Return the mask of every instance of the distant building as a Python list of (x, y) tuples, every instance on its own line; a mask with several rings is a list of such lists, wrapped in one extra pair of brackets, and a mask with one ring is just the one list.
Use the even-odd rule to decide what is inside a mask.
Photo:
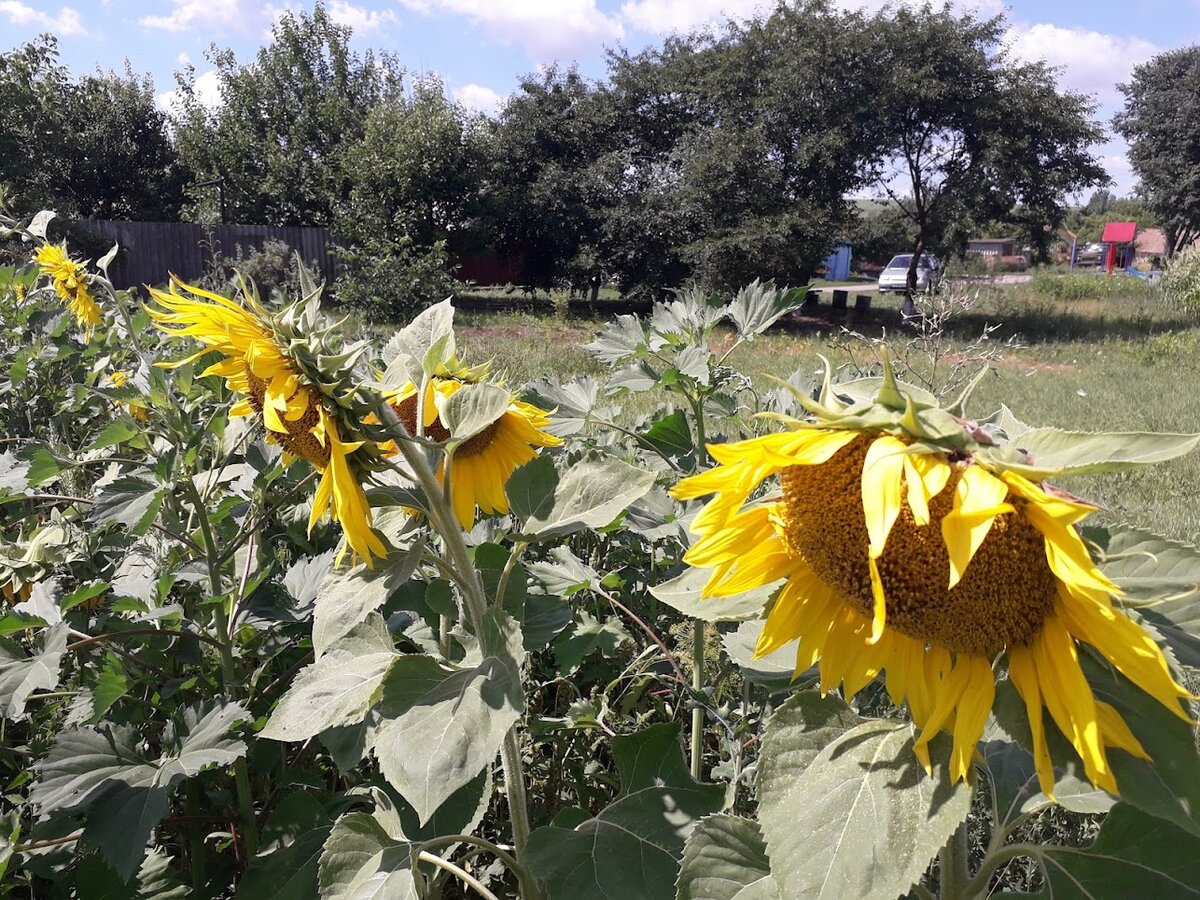
[(1011, 257), (1016, 255), (1014, 250), (1015, 238), (981, 238), (968, 240), (967, 254), (985, 257)]
[(1162, 260), (1166, 258), (1167, 252), (1167, 244), (1165, 232), (1158, 228), (1148, 228), (1137, 233), (1135, 239), (1135, 257), (1139, 260), (1152, 260), (1155, 256)]
[(1105, 225), (1101, 240), (1106, 246), (1105, 266), (1110, 273), (1116, 268), (1125, 268), (1131, 265), (1134, 259), (1135, 243), (1138, 233), (1138, 227), (1136, 222), (1110, 222)]

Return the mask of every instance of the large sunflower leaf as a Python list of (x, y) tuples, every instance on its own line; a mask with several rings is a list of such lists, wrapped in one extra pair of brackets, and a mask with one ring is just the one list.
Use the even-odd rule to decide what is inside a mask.
[(238, 887), (236, 897), (240, 900), (251, 900), (268, 896), (278, 900), (307, 900), (317, 894), (318, 864), (326, 842), (333, 828), (333, 820), (325, 805), (309, 793), (295, 792), (284, 798), (272, 813), (262, 831), (260, 851), (252, 860)]
[(1046, 879), (1046, 886), (1041, 896), (1055, 900), (1096, 900), (1102, 898), (1144, 897), (1167, 898), (1200, 898), (1200, 838), (1165, 821), (1148, 815), (1122, 802), (1106, 818), (1094, 843), (1086, 848), (1051, 846), (1039, 848), (1035, 858), (1040, 862)]
[[(758, 769), (759, 818), (780, 893), (789, 898), (900, 897), (915, 883), (970, 810), (971, 788), (963, 782), (952, 786), (947, 775), (948, 741), (939, 737), (930, 745), (935, 777), (928, 776), (913, 752), (914, 730), (910, 724), (886, 720), (869, 720), (835, 736), (813, 757), (807, 743), (813, 737), (802, 730), (768, 727)], [(796, 704), (811, 703), (801, 695), (797, 695)]]
[(412, 655), (398, 658), (382, 683), (380, 713), (382, 721), (374, 735), (374, 750), (384, 776), (416, 811), (423, 826), (450, 796), (473, 780), (495, 759), (506, 733), (519, 717), (524, 707), (520, 671), (524, 656), (520, 626), (499, 609), (488, 611), (480, 641), (484, 658), (471, 669), (450, 670), (428, 656)]
[(26, 701), (35, 690), (53, 690), (59, 682), (61, 661), (65, 650), (69, 630), (65, 623), (60, 623), (42, 633), (40, 640), (41, 647), (31, 656), (26, 656), (19, 646), (7, 640), (0, 639), (0, 714), (9, 718), (22, 716)]
[(372, 612), (364, 623), (355, 626), (345, 635), (327, 648), (321, 658), (301, 671), (277, 705), (259, 737), (283, 741), (304, 740), (330, 728), (360, 724), (375, 701), (388, 669), (400, 655), (396, 652), (385, 622), (379, 614)]
[(401, 387), (410, 381), (419, 385), (425, 372), (432, 374), (438, 363), (454, 358), (456, 351), (453, 324), (454, 311), (451, 301), (447, 299), (430, 307), (419, 314), (407, 325), (393, 336), (384, 347), (383, 358), (388, 367), (381, 381), (387, 386)]
[(344, 815), (335, 823), (322, 852), (319, 864), (319, 889), (322, 900), (366, 900), (370, 898), (387, 898), (391, 900), (417, 900), (420, 896), (413, 874), (414, 846), (406, 840), (394, 809), (388, 804), (382, 792), (373, 791), (377, 806), (373, 813), (354, 812)]
[(755, 821), (719, 813), (700, 820), (686, 841), (677, 887), (676, 900), (780, 900), (781, 894), (771, 874), (770, 863), (759, 826)]
[(582, 819), (573, 829), (554, 824), (535, 830), (529, 840), (526, 859), (530, 871), (546, 885), (549, 900), (610, 900), (617, 897), (637, 897), (646, 900), (666, 900), (675, 896), (675, 881), (685, 840), (696, 820), (720, 808), (725, 792), (722, 786), (701, 784), (691, 778), (680, 750), (678, 725), (659, 724), (635, 734), (615, 738), (611, 745), (623, 788), (617, 799), (594, 817)]
[(1108, 433), (1075, 432), (1049, 428), (1034, 428), (1022, 433), (1016, 443), (1028, 458), (1028, 462), (1020, 462), (1006, 454), (1001, 456), (988, 451), (981, 453), (985, 457), (992, 456), (1006, 468), (1034, 480), (1071, 475), (1093, 474), (1123, 470), (1134, 466), (1160, 463), (1183, 455), (1200, 446), (1200, 434), (1163, 434), (1143, 432)]
[(740, 335), (749, 340), (769, 329), (780, 317), (799, 307), (806, 293), (806, 289), (779, 289), (771, 282), (763, 283), (758, 279), (739, 290), (728, 307), (728, 315), (733, 321)]
[(369, 569), (362, 563), (349, 568), (329, 567), (317, 593), (313, 613), (313, 627), (312, 636), (314, 653), (318, 659), (336, 642), (342, 639), (386, 602), (392, 592), (409, 581), (420, 562), (424, 541), (419, 538), (409, 547), (392, 549), (384, 559), (375, 561), (374, 567)]
[(725, 597), (702, 598), (701, 593), (711, 571), (689, 567), (676, 577), (651, 587), (650, 592), (655, 598), (690, 617), (710, 622), (723, 622), (740, 621), (759, 618), (777, 583), (754, 588), (741, 594)]
[(763, 619), (741, 622), (735, 631), (721, 634), (722, 644), (727, 654), (738, 666), (745, 677), (773, 692), (790, 691), (799, 688), (804, 683), (793, 678), (798, 641), (790, 641), (764, 657), (755, 658), (756, 645), (765, 623)]
[(527, 518), (524, 529), (528, 540), (541, 540), (561, 537), (585, 528), (599, 528), (609, 524), (632, 503), (646, 494), (654, 483), (655, 475), (611, 457), (588, 459), (575, 464), (560, 479), (555, 487), (552, 503), (541, 503), (538, 513)]
[(1158, 630), (1182, 664), (1200, 669), (1200, 548), (1166, 538), (1132, 526), (1123, 525), (1110, 528), (1084, 528), (1085, 537), (1100, 549), (1100, 567), (1125, 593), (1125, 602), (1135, 607), (1138, 613)]
[(451, 434), (452, 446), (456, 446), (481, 433), (504, 415), (511, 403), (511, 393), (497, 384), (480, 383), (465, 386), (452, 395), (441, 410), (441, 418)]

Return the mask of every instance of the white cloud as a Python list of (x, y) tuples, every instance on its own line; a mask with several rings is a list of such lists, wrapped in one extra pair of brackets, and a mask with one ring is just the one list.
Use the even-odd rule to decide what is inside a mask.
[(747, 19), (760, 12), (769, 12), (774, 5), (773, 0), (632, 0), (621, 5), (621, 17), (631, 28), (657, 34), (680, 33), (707, 26), (721, 23), (728, 19)]
[[(197, 98), (204, 107), (211, 110), (220, 105), (220, 97), (218, 73), (214, 70), (209, 70), (198, 76), (194, 83), (194, 88)], [(174, 112), (180, 96), (179, 89), (160, 92), (155, 95), (156, 106), (168, 113)]]
[(1066, 28), (1046, 23), (1016, 25), (1009, 30), (1004, 41), (1017, 57), (1030, 61), (1043, 59), (1063, 69), (1059, 74), (1059, 86), (1095, 95), (1099, 103), (1110, 110), (1120, 103), (1121, 97), (1115, 85), (1127, 80), (1134, 66), (1147, 60), (1161, 51), (1156, 45), (1142, 38), (1097, 32), (1078, 27)]
[(177, 55), (176, 60), (179, 65), (186, 66), (190, 65), (192, 61), (186, 50), (181, 52)]
[[(685, 33), (695, 29), (721, 24), (728, 19), (745, 20), (761, 14), (768, 14), (775, 8), (776, 0), (629, 0), (621, 6), (621, 18), (630, 28), (656, 34)], [(991, 16), (1004, 11), (1004, 0), (953, 0), (952, 7), (961, 13), (970, 12), (980, 16)], [(890, 0), (837, 0), (835, 4), (840, 9), (875, 12), (887, 5), (896, 5)], [(918, 5), (925, 0), (907, 0), (908, 5)]]
[(395, 13), (390, 10), (381, 11), (377, 10), (370, 10), (355, 6), (345, 0), (331, 0), (328, 11), (331, 19), (337, 23), (352, 28), (354, 32), (361, 34), (379, 29), (386, 24), (393, 24), (398, 21)]
[(459, 88), (453, 89), (451, 93), (454, 100), (461, 104), (469, 110), (495, 116), (508, 97), (480, 84), (471, 83)]
[(11, 25), (36, 25), (60, 37), (81, 35), (86, 32), (79, 12), (72, 8), (65, 6), (60, 8), (56, 15), (37, 10), (18, 0), (0, 0), (0, 14), (4, 15)]
[(242, 8), (241, 0), (172, 0), (174, 9), (167, 15), (141, 17), (138, 21), (145, 27), (173, 32), (183, 32), (199, 26), (214, 27), (225, 27), (238, 26), (252, 15)]
[(569, 57), (586, 50), (598, 50), (601, 45), (623, 37), (624, 29), (619, 17), (607, 15), (598, 8), (595, 0), (503, 0), (400, 0), (407, 8), (425, 14), (438, 12), (461, 15), (474, 24), (482, 27), (497, 39), (506, 44), (519, 43), (538, 61), (560, 57)]

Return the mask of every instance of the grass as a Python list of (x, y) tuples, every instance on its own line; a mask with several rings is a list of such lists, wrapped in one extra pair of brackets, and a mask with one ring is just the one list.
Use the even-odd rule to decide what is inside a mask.
[[(1180, 320), (1155, 295), (1143, 292), (1053, 301), (1029, 285), (983, 289), (974, 310), (951, 322), (946, 339), (951, 355), (974, 340), (986, 324), (1000, 324), (991, 342), (1013, 338), (1024, 346), (1003, 349), (973, 399), (970, 415), (983, 416), (1005, 403), (1029, 424), (1084, 430), (1194, 431), (1200, 429), (1200, 388), (1194, 362), (1200, 350), (1200, 322)], [(581, 347), (603, 324), (601, 320), (515, 314), (459, 314), (459, 346), (468, 360), (491, 359), (512, 385), (549, 373), (565, 376), (606, 373)], [(1113, 475), (1069, 479), (1062, 487), (1101, 503), (1109, 521), (1129, 521), (1179, 539), (1200, 541), (1200, 452), (1170, 463)], [(787, 329), (779, 329), (736, 350), (729, 361), (765, 387), (767, 374), (785, 376), (802, 366), (820, 369), (819, 352), (839, 367), (850, 364), (850, 356), (837, 342), (842, 323), (813, 317)], [(878, 299), (866, 318), (846, 323), (869, 339), (885, 337), (903, 344), (898, 298)], [(652, 393), (625, 402), (625, 415), (643, 414), (663, 401)]]

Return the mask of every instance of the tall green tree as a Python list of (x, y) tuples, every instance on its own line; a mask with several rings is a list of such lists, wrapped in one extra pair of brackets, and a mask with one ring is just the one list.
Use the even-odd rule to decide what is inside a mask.
[[(311, 12), (285, 12), (273, 26), (271, 42), (260, 50), (254, 63), (240, 64), (231, 50), (214, 50), (210, 58), (216, 69), (221, 101), (210, 110), (200, 99), (193, 70), (180, 74), (180, 105), (175, 116), (177, 147), (198, 181), (222, 180), (228, 220), (273, 225), (330, 225), (339, 207), (350, 200), (354, 180), (346, 162), (347, 153), (364, 137), (368, 118), (375, 105), (401, 91), (402, 70), (392, 56), (354, 53), (349, 46), (351, 30), (334, 22), (320, 1)], [(207, 217), (216, 213), (213, 190), (195, 193), (196, 209)]]
[(180, 211), (185, 174), (168, 135), (166, 118), (155, 104), (152, 80), (135, 75), (127, 64), (124, 73), (98, 72), (76, 80), (59, 62), (56, 39), (48, 35), (0, 56), (0, 182), (9, 183), (23, 207), (53, 206), (62, 216), (152, 220), (173, 220)]
[(920, 252), (961, 250), (974, 224), (996, 220), (1015, 221), (1026, 232), (1048, 242), (1050, 233), (1036, 225), (1061, 223), (1068, 194), (1089, 186), (1106, 184), (1109, 179), (1090, 148), (1103, 139), (1103, 129), (1093, 119), (1094, 106), (1086, 96), (1057, 89), (1054, 70), (1043, 62), (1027, 63), (1012, 59), (1001, 43), (1005, 28), (1003, 16), (983, 19), (929, 6), (885, 8), (870, 19), (863, 38), (871, 44), (874, 64), (865, 81), (874, 99), (879, 149), (871, 164), (874, 182), (910, 219), (917, 230), (908, 282), (912, 294)]
[(1125, 98), (1123, 110), (1114, 118), (1114, 127), (1130, 144), (1129, 159), (1139, 180), (1139, 191), (1166, 232), (1169, 257), (1200, 237), (1200, 46), (1192, 46), (1161, 54), (1135, 68), (1129, 82), (1119, 86)]

